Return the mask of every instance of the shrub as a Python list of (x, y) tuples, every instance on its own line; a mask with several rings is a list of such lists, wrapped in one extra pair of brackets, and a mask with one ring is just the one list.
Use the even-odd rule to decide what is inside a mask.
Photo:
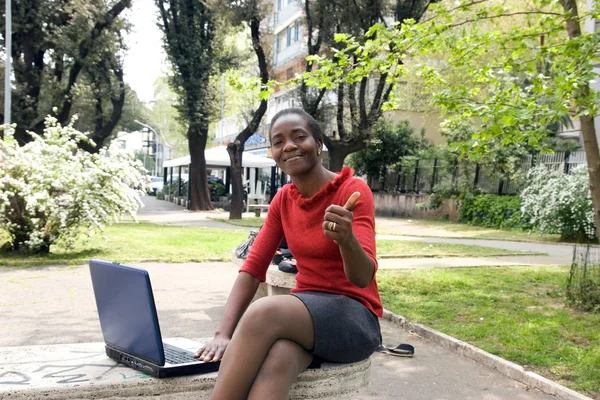
[(521, 193), (521, 210), (528, 217), (538, 230), (545, 233), (559, 233), (563, 240), (589, 241), (595, 238), (595, 227), (592, 203), (589, 187), (589, 177), (585, 166), (580, 166), (574, 169), (571, 174), (566, 174), (561, 170), (550, 171), (544, 166), (537, 166), (530, 171), (527, 178), (527, 185)]
[(168, 180), (163, 189), (163, 193), (167, 195), (174, 196), (178, 196), (179, 191), (179, 186), (181, 186), (181, 197), (187, 198), (188, 194), (188, 182), (182, 179), (179, 180), (179, 185), (177, 182), (177, 178), (174, 177), (172, 185)]
[(89, 236), (102, 229), (104, 225), (128, 213), (135, 217), (135, 213), (142, 204), (140, 198), (145, 190), (145, 171), (139, 162), (133, 160), (131, 155), (116, 148), (102, 149), (96, 154), (91, 154), (79, 149), (76, 143), (89, 140), (85, 135), (69, 126), (61, 127), (54, 118), (48, 116), (43, 137), (31, 132), (33, 140), (21, 148), (10, 131), (5, 131), (5, 137), (0, 142), (0, 227), (9, 233), (11, 249), (32, 252), (49, 252), (51, 245), (60, 239), (70, 248), (81, 229), (85, 227)]
[(583, 245), (576, 245), (574, 249), (573, 260), (567, 284), (567, 304), (590, 312), (600, 312), (600, 247), (587, 244)]
[(208, 184), (210, 195), (211, 201), (216, 202), (220, 200), (220, 197), (225, 195), (226, 193), (226, 188), (224, 184), (218, 181), (214, 180), (208, 180)]
[(414, 135), (414, 130), (408, 121), (402, 121), (395, 123), (385, 120), (381, 120), (375, 125), (373, 136), (365, 148), (353, 154), (348, 161), (348, 164), (355, 169), (357, 175), (366, 175), (371, 178), (379, 179), (383, 175), (387, 169), (395, 164), (404, 157), (411, 155), (424, 146), (425, 140)]
[(528, 219), (522, 215), (519, 197), (513, 196), (483, 195), (466, 195), (461, 205), (459, 220), (474, 225), (495, 228), (503, 228), (532, 229)]

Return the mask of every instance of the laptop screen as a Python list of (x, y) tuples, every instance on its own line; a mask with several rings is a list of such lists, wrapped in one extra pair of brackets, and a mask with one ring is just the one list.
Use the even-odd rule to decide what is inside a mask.
[(164, 365), (164, 353), (155, 305), (148, 273), (144, 270), (99, 260), (90, 260), (90, 272), (102, 331), (105, 342), (109, 345), (129, 354), (145, 359), (158, 365)]

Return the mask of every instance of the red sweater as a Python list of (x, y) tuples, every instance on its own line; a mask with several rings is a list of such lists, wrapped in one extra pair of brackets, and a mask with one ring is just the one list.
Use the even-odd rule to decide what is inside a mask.
[(337, 244), (324, 235), (322, 225), (326, 208), (331, 204), (344, 205), (353, 192), (359, 191), (361, 195), (354, 209), (353, 232), (368, 255), (373, 260), (375, 271), (377, 270), (373, 195), (369, 187), (362, 180), (352, 177), (353, 170), (346, 166), (337, 177), (309, 199), (304, 198), (294, 184), (285, 185), (276, 195), (270, 205), (265, 222), (256, 239), (244, 264), (240, 270), (249, 273), (264, 282), (266, 278), (266, 272), (277, 248), (284, 234), (289, 248), (296, 261), (298, 272), (296, 276), (296, 288), (291, 292), (315, 291), (339, 294), (358, 300), (376, 315), (382, 317), (383, 310), (374, 274), (372, 281), (366, 288), (360, 288), (351, 283), (344, 273), (342, 258)]

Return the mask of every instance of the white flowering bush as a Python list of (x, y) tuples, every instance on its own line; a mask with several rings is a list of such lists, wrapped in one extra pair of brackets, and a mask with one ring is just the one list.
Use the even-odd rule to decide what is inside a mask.
[(70, 126), (60, 126), (54, 118), (48, 116), (43, 137), (32, 133), (33, 141), (20, 147), (10, 131), (4, 131), (4, 139), (0, 141), (0, 228), (8, 232), (12, 249), (38, 253), (50, 252), (50, 246), (58, 240), (70, 248), (83, 231), (89, 236), (101, 231), (106, 224), (117, 220), (125, 214), (131, 214), (135, 219), (135, 213), (142, 205), (140, 198), (145, 188), (146, 172), (140, 161), (135, 161), (131, 155), (117, 148), (101, 149), (96, 155), (78, 149), (77, 142), (87, 139), (85, 135)]
[(530, 220), (533, 225), (543, 233), (556, 233), (561, 234), (562, 239), (569, 240), (587, 241), (596, 237), (593, 208), (589, 186), (589, 176), (585, 166), (580, 166), (574, 169), (571, 174), (566, 174), (561, 170), (550, 171), (544, 165), (533, 168), (529, 173), (527, 179), (527, 185), (520, 195), (521, 199), (521, 210)]

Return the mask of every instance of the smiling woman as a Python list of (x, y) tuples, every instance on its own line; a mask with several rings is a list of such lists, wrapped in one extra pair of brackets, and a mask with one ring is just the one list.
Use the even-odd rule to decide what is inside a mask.
[(316, 121), (302, 110), (294, 109), (287, 109), (277, 114), (273, 119), (270, 133), (272, 146), (272, 155), (274, 160), (284, 172), (291, 176), (297, 176), (309, 173), (313, 168), (318, 166), (318, 160), (322, 150), (323, 144), (322, 133), (320, 127)]
[[(345, 168), (338, 174), (326, 170), (320, 159), (323, 143), (321, 130), (317, 122), (301, 109), (287, 109), (276, 114), (271, 123), (270, 135), (273, 159), (282, 170), (292, 178), (292, 184), (283, 186), (271, 202), (268, 214), (233, 287), (220, 324), (213, 340), (199, 350), (196, 356), (207, 362), (223, 359), (212, 399), (237, 399), (288, 398), (289, 389), (299, 373), (311, 365), (316, 367), (323, 361), (342, 363), (357, 362), (368, 358), (382, 342), (378, 318), (383, 312), (375, 278), (377, 264), (375, 247), (374, 206), (372, 193), (363, 181), (354, 177), (351, 168)], [(248, 306), (261, 281), (265, 281), (267, 270), (275, 252), (284, 235), (297, 264), (296, 286), (290, 295), (263, 298)], [(246, 345), (251, 340), (254, 346)]]

